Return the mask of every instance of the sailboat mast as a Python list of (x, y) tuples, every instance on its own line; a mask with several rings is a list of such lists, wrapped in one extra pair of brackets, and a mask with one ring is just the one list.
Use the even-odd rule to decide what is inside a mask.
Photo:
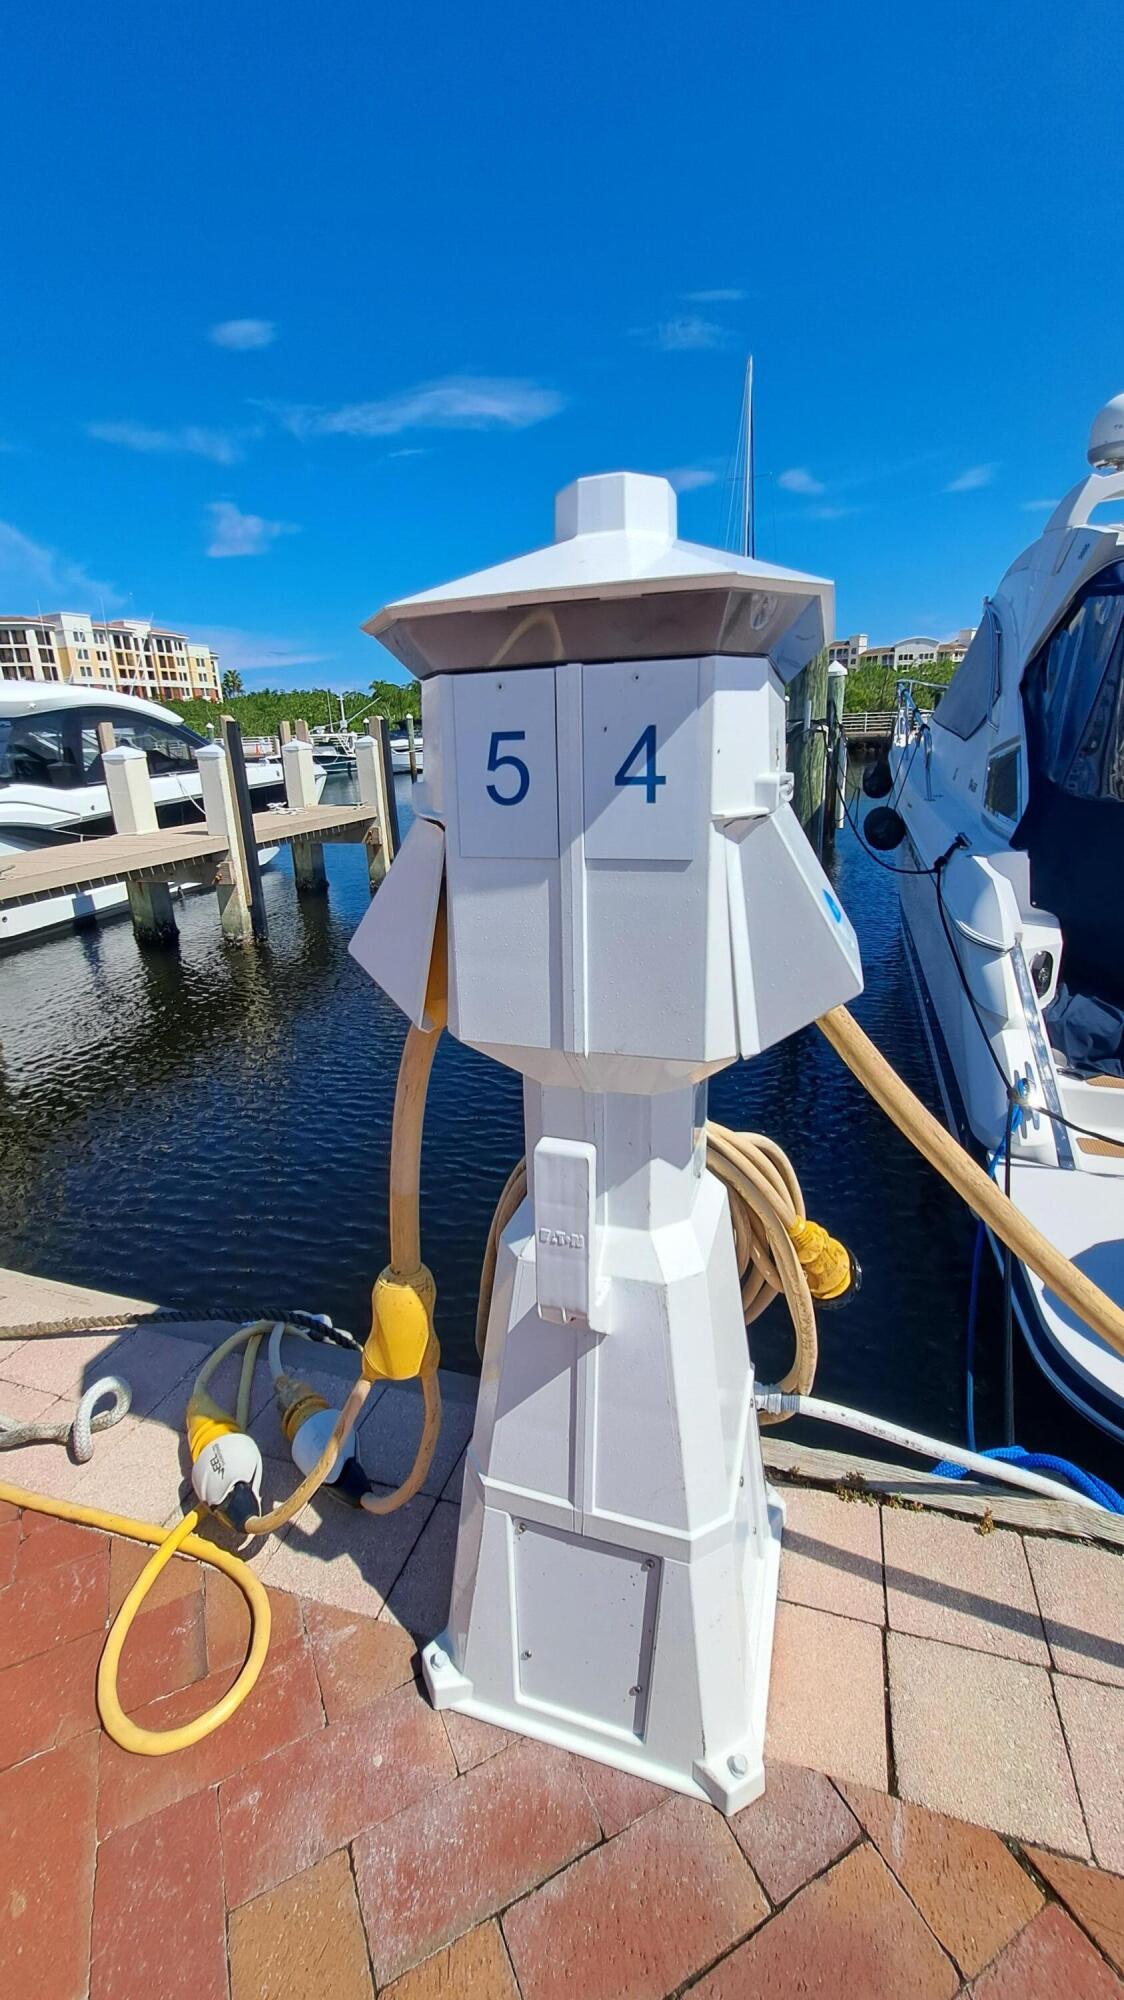
[(753, 402), (753, 379), (754, 363), (752, 354), (747, 357), (745, 380), (744, 402), (745, 422), (743, 483), (742, 555), (755, 556), (754, 475)]

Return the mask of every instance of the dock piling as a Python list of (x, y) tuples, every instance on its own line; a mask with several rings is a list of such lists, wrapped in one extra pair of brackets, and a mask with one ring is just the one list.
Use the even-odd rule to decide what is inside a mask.
[(220, 922), (224, 935), (236, 942), (249, 941), (253, 935), (250, 913), (250, 890), (240, 842), (227, 752), (223, 743), (216, 742), (200, 747), (196, 759), (201, 782), (207, 832), (223, 842), (226, 851), (217, 882), (217, 891)]
[[(135, 746), (112, 746), (102, 750), (103, 770), (115, 831), (126, 836), (157, 832), (158, 820), (146, 754)], [(146, 944), (171, 944), (178, 938), (169, 883), (161, 881), (129, 881), (126, 886), (133, 926), (138, 942)]]
[(400, 847), (401, 841), (396, 797), (393, 779), (393, 763), (390, 739), (389, 723), (385, 717), (379, 717), (378, 722), (378, 735), (387, 801), (387, 815), (384, 831), (384, 844), (387, 849), (387, 865), (389, 866)]
[[(316, 768), (310, 744), (300, 738), (286, 742), (282, 754), (286, 799), (291, 811), (313, 808), (317, 805)], [(309, 838), (301, 838), (292, 842), (294, 877), (298, 891), (321, 894), (328, 890), (322, 842)]]
[(788, 693), (790, 723), (788, 733), (788, 766), (794, 777), (793, 807), (802, 828), (818, 855), (822, 857), (824, 845), (826, 754), (827, 654), (822, 652), (791, 681)]
[(405, 720), (410, 777), (412, 782), (417, 782), (418, 773), (417, 754), (416, 750), (414, 720), (412, 714), (407, 712)]
[(376, 817), (376, 824), (367, 836), (368, 873), (372, 893), (384, 878), (391, 857), (387, 851), (387, 807), (380, 747), (369, 730), (357, 738), (355, 746), (357, 783), (360, 804), (372, 810)]
[(235, 718), (225, 715), (221, 719), (222, 734), (229, 761), (230, 786), (235, 815), (235, 834), (241, 857), (243, 873), (246, 884), (252, 935), (255, 941), (264, 942), (268, 933), (259, 855), (253, 820), (253, 811), (246, 769), (241, 729)]

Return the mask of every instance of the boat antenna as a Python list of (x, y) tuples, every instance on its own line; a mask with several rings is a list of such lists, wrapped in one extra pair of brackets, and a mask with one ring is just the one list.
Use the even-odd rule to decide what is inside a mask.
[(742, 555), (755, 557), (754, 458), (753, 417), (753, 388), (754, 356), (747, 356), (743, 405), (744, 421)]

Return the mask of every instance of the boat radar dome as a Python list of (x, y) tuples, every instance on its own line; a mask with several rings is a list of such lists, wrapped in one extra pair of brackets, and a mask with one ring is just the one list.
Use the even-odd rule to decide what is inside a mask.
[(1099, 469), (1110, 468), (1117, 469), (1124, 468), (1124, 393), (1112, 398), (1099, 412), (1092, 425), (1087, 456), (1091, 465)]

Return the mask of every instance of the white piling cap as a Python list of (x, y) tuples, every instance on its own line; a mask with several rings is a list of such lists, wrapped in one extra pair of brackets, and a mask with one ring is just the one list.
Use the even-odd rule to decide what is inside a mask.
[(528, 554), (389, 605), (363, 626), (416, 675), (554, 663), (697, 657), (715, 654), (768, 657), (786, 682), (816, 654), (833, 628), (833, 585), (824, 579), (677, 539), (677, 497), (666, 478), (619, 472), (578, 479), (556, 496), (554, 541)]

